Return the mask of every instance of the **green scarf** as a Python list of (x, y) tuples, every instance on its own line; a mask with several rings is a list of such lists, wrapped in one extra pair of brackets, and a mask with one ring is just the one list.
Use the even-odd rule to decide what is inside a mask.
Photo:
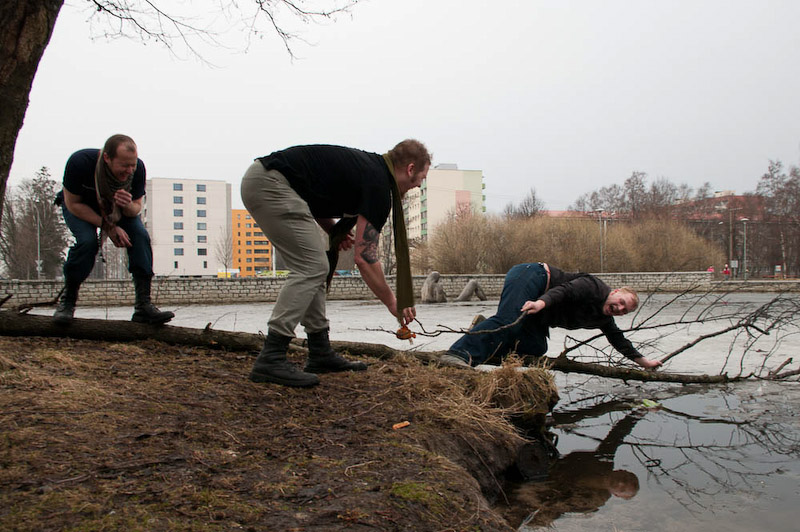
[(394, 172), (394, 166), (388, 154), (382, 155), (392, 176), (393, 223), (395, 251), (397, 264), (396, 283), (397, 312), (402, 314), (402, 309), (415, 306), (414, 298), (413, 283), (411, 274), (409, 249), (403, 210), (402, 199)]
[(124, 189), (129, 192), (132, 190), (133, 173), (124, 181), (119, 181), (111, 172), (103, 157), (103, 150), (101, 149), (99, 153), (94, 175), (97, 198), (100, 210), (100, 214), (103, 220), (103, 230), (106, 231), (122, 218), (121, 208), (114, 202), (114, 195), (117, 190)]

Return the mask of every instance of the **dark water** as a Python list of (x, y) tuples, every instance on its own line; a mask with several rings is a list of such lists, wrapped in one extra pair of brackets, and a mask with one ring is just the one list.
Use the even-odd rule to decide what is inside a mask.
[[(798, 418), (798, 383), (746, 383), (719, 387), (646, 385), (636, 386), (609, 385), (594, 379), (561, 382), (562, 399), (553, 414), (560, 458), (548, 468), (540, 469), (541, 478), (521, 483), (507, 491), (508, 503), (498, 509), (520, 530), (539, 530), (547, 527), (562, 531), (606, 530), (613, 531), (754, 531), (800, 531), (800, 422)], [(536, 456), (527, 471), (536, 475)], [(649, 408), (643, 404), (646, 399), (658, 404)]]

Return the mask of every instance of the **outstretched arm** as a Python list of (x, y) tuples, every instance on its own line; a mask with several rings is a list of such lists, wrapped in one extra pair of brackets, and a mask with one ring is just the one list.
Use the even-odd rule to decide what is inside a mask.
[(601, 330), (614, 348), (628, 358), (638, 365), (646, 369), (653, 369), (661, 366), (663, 364), (660, 361), (648, 359), (638, 352), (633, 345), (624, 335), (612, 318), (609, 324), (602, 326)]
[(410, 323), (416, 315), (415, 307), (411, 307), (398, 311), (396, 297), (386, 281), (381, 265), (378, 259), (378, 249), (379, 233), (363, 216), (359, 215), (356, 227), (355, 252), (355, 262), (366, 284), (391, 313), (399, 319), (404, 326)]

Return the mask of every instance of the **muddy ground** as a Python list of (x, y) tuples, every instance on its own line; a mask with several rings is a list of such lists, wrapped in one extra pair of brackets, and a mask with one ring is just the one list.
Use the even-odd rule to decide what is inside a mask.
[[(22, 338), (0, 337), (0, 529), (12, 531), (145, 531), (464, 530), (503, 531), (512, 529), (490, 506), (502, 494), (503, 472), (513, 465), (521, 440), (508, 419), (525, 411), (527, 419), (542, 418), (555, 399), (551, 379), (543, 372), (498, 371), (489, 374), (424, 365), (409, 355), (385, 360), (362, 357), (370, 366), (367, 372), (325, 375), (320, 386), (307, 390), (251, 383), (247, 376), (255, 354), (170, 345), (149, 341), (123, 343), (34, 337)], [(392, 428), (403, 420), (411, 422), (403, 428)], [(302, 364), (302, 352), (290, 357)]]

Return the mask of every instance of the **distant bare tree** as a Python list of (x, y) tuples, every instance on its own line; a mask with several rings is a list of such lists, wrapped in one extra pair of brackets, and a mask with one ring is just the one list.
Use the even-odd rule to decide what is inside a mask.
[(432, 269), (431, 263), (430, 248), (429, 243), (421, 238), (409, 240), (410, 256), (412, 271), (415, 274), (428, 274)]
[(529, 192), (523, 200), (515, 206), (513, 202), (509, 202), (504, 209), (504, 216), (507, 218), (530, 218), (538, 215), (543, 211), (545, 206), (543, 201), (537, 197), (535, 189), (531, 188)]
[(396, 259), (394, 247), (394, 233), (393, 214), (391, 211), (380, 233), (378, 245), (378, 257), (382, 267), (383, 271), (387, 276), (395, 273), (396, 265)]
[(221, 226), (220, 231), (221, 236), (216, 240), (214, 250), (215, 257), (223, 266), (225, 268), (226, 276), (232, 264), (233, 256), (233, 241), (232, 232)]
[(0, 233), (0, 253), (5, 271), (11, 277), (21, 279), (54, 278), (60, 270), (64, 260), (64, 251), (68, 242), (68, 232), (58, 208), (53, 203), (59, 184), (51, 178), (48, 168), (43, 167), (36, 174), (34, 178), (24, 181), (16, 193), (9, 194), (6, 202), (7, 216), (3, 217)]
[(467, 206), (461, 209), (449, 212), (446, 221), (438, 225), (430, 243), (432, 261), (432, 267), (442, 273), (485, 273), (487, 268), (486, 255), (490, 238), (490, 228), (486, 217), (481, 214), (475, 212)]
[(763, 267), (770, 269), (776, 264), (781, 265), (783, 274), (797, 275), (800, 271), (800, 167), (792, 166), (787, 173), (781, 161), (770, 161), (767, 172), (761, 177), (755, 193), (764, 198), (764, 223), (754, 226), (752, 234), (757, 240), (760, 251), (757, 256), (766, 263)]

